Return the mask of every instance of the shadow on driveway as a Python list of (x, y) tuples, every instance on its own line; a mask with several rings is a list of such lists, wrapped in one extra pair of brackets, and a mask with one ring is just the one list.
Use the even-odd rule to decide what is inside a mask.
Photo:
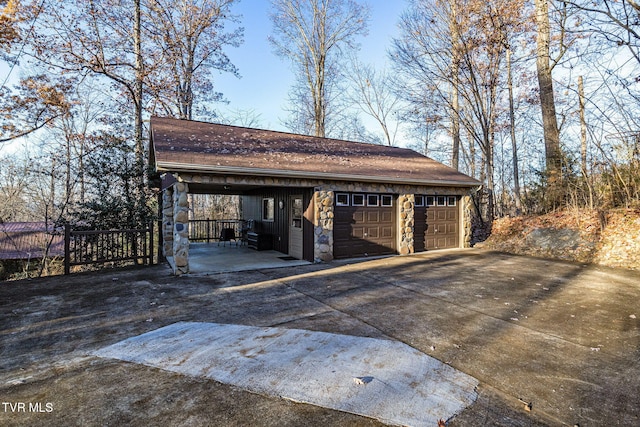
[[(478, 402), (451, 420), (448, 425), (638, 425), (640, 421), (640, 273), (474, 250), (432, 252), (418, 255), (197, 276), (174, 277), (165, 265), (0, 284), (0, 400), (11, 404), (0, 407), (1, 425), (348, 425), (379, 425), (367, 418), (258, 395), (212, 381), (193, 378), (133, 364), (91, 357), (90, 353), (111, 344), (180, 321), (208, 322), (304, 329), (401, 341), (480, 380)], [(531, 403), (531, 411), (525, 411), (524, 402)]]

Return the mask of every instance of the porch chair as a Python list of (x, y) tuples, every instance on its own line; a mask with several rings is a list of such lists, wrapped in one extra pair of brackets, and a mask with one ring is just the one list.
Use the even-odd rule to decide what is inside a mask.
[(230, 243), (232, 239), (235, 243), (237, 247), (238, 241), (235, 235), (235, 232), (233, 228), (222, 228), (220, 238), (218, 244), (223, 241), (223, 246), (228, 242)]

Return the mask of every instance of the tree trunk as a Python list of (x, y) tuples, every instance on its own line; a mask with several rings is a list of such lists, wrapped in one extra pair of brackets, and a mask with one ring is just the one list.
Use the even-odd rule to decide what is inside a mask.
[(587, 150), (587, 125), (585, 117), (585, 105), (584, 86), (583, 77), (579, 75), (578, 80), (579, 106), (579, 110), (581, 129), (581, 169), (586, 186), (588, 190), (588, 206), (593, 209), (594, 205), (594, 195), (593, 186), (588, 173)]
[(486, 171), (487, 193), (487, 202), (486, 215), (485, 219), (487, 223), (492, 224), (495, 215), (494, 208), (494, 193), (495, 189), (494, 174), (494, 137), (493, 128), (494, 130), (493, 118), (491, 118), (489, 127), (484, 134), (484, 142), (486, 146), (485, 154), (486, 158), (485, 163)]
[[(138, 218), (143, 214), (145, 206), (145, 197), (144, 160), (143, 131), (143, 122), (142, 118), (143, 108), (143, 82), (144, 76), (141, 37), (141, 0), (135, 0), (135, 16), (134, 27), (135, 71), (135, 92), (134, 96), (135, 114), (135, 160), (136, 164), (135, 169), (137, 177), (137, 184), (136, 211)], [(137, 226), (142, 224), (131, 224), (131, 226)]]
[(326, 102), (324, 90), (325, 80), (325, 69), (326, 65), (325, 60), (325, 55), (321, 52), (319, 55), (319, 60), (316, 66), (316, 74), (313, 79), (315, 83), (314, 102), (314, 130), (315, 136), (321, 137), (325, 138), (325, 117), (326, 107), (325, 102)]
[(562, 161), (559, 132), (557, 122), (549, 53), (550, 49), (550, 30), (548, 4), (548, 0), (535, 0), (537, 31), (537, 70), (545, 146), (545, 155), (548, 184), (549, 208), (556, 208), (561, 201), (562, 171)]
[(579, 110), (581, 129), (581, 165), (582, 171), (585, 177), (587, 173), (587, 129), (585, 117), (585, 103), (584, 88), (583, 77), (579, 75), (578, 80), (579, 106)]
[(51, 173), (50, 178), (50, 185), (49, 192), (50, 190), (49, 201), (45, 205), (45, 223), (48, 224), (49, 218), (51, 215), (52, 219), (55, 214), (56, 184), (56, 161), (55, 157), (52, 157)]
[(507, 75), (508, 82), (509, 106), (510, 128), (510, 134), (512, 149), (513, 175), (514, 183), (514, 198), (517, 215), (521, 212), (521, 199), (519, 177), (519, 171), (517, 145), (515, 131), (515, 119), (514, 108), (513, 87), (511, 61), (511, 49), (509, 46), (506, 51)]
[(452, 41), (452, 89), (451, 98), (452, 108), (452, 158), (451, 167), (457, 170), (459, 169), (460, 135), (459, 77), (460, 57), (460, 49), (459, 42), (460, 36), (458, 28), (457, 18), (458, 14), (456, 0), (450, 1), (451, 6), (450, 11), (449, 23)]
[[(65, 202), (64, 207), (71, 199), (71, 172), (72, 174), (71, 165), (72, 160), (71, 157), (71, 148), (72, 140), (74, 137), (73, 133), (71, 129), (69, 129), (66, 136), (65, 151), (65, 189), (64, 198)], [(64, 212), (60, 213), (64, 215)]]

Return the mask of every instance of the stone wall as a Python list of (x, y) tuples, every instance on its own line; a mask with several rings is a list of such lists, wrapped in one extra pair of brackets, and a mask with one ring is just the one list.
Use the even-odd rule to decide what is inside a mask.
[(189, 272), (189, 264), (188, 260), (189, 252), (189, 223), (188, 184), (183, 182), (179, 182), (173, 185), (173, 205), (174, 209), (173, 222), (174, 222), (173, 245), (174, 273), (180, 275)]
[(314, 193), (315, 220), (314, 223), (314, 262), (327, 262), (333, 260), (333, 234), (334, 212), (334, 191), (319, 190)]
[(461, 213), (462, 215), (462, 226), (463, 230), (462, 247), (467, 248), (471, 247), (472, 236), (473, 232), (472, 227), (472, 217), (475, 210), (471, 196), (467, 195), (461, 197), (461, 201), (462, 209)]
[(476, 247), (516, 254), (573, 261), (583, 263), (594, 263), (608, 266), (640, 270), (640, 209), (617, 209), (606, 211), (583, 209), (569, 209), (562, 211), (555, 211), (546, 215), (536, 216), (505, 217), (494, 220), (491, 235), (485, 242), (479, 243)]
[(398, 222), (399, 232), (399, 241), (398, 252), (403, 255), (414, 253), (414, 232), (415, 202), (415, 198), (414, 194), (402, 194), (398, 196), (398, 204), (399, 218)]
[(162, 192), (162, 224), (163, 246), (163, 253), (165, 257), (173, 257), (174, 224), (173, 221), (174, 212), (173, 199), (173, 187), (169, 187)]

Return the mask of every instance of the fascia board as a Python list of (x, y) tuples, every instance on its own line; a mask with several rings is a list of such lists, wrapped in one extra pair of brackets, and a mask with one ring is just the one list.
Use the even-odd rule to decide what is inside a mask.
[(422, 179), (409, 179), (397, 177), (377, 176), (350, 174), (340, 174), (324, 172), (317, 172), (286, 170), (259, 168), (250, 168), (227, 166), (199, 165), (195, 164), (165, 161), (156, 163), (157, 172), (209, 173), (226, 174), (246, 176), (258, 176), (280, 178), (298, 178), (352, 181), (415, 185), (446, 186), (468, 188), (480, 186), (482, 184), (476, 180), (468, 181), (434, 180)]

